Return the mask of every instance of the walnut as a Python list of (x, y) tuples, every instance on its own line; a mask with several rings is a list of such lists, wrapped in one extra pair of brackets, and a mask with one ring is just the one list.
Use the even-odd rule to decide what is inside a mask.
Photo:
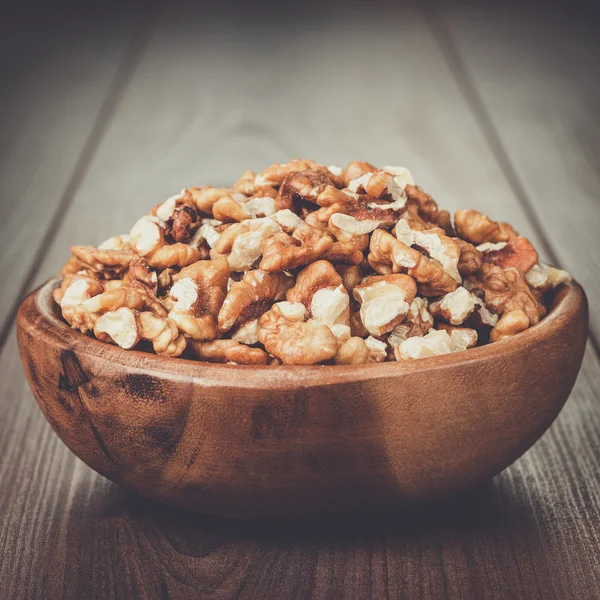
[(97, 249), (104, 250), (119, 250), (130, 249), (130, 234), (124, 234), (122, 235), (114, 236), (106, 240), (99, 245)]
[(438, 228), (434, 228), (423, 230), (420, 228), (415, 228), (408, 219), (400, 219), (394, 229), (394, 233), (398, 239), (402, 241), (406, 246), (417, 246), (425, 250), (431, 258), (436, 260), (449, 275), (459, 284), (462, 280), (458, 270), (458, 264), (461, 252), (460, 245), (454, 240), (446, 235), (442, 229)]
[(383, 171), (392, 175), (395, 183), (403, 192), (407, 185), (415, 185), (415, 181), (413, 176), (409, 169), (405, 167), (400, 167), (388, 166), (382, 168), (382, 172)]
[(95, 323), (99, 315), (91, 313), (85, 310), (82, 305), (69, 304), (62, 307), (61, 312), (64, 319), (73, 329), (76, 329), (85, 334), (93, 329)]
[(297, 276), (296, 283), (287, 293), (287, 300), (292, 303), (302, 303), (307, 311), (306, 316), (311, 317), (318, 322), (326, 325), (331, 328), (335, 325), (344, 325), (349, 327), (349, 297), (348, 293), (342, 284), (342, 279), (330, 262), (324, 260), (320, 260), (303, 269)]
[[(377, 226), (380, 221), (358, 221), (351, 216), (340, 213), (335, 213), (329, 218), (328, 229), (336, 239), (333, 245), (324, 253), (323, 258), (334, 262), (345, 263), (351, 265), (360, 265), (364, 259), (364, 251), (368, 248), (369, 242), (369, 238), (368, 233), (363, 233), (363, 230), (372, 231), (371, 227), (374, 222)], [(369, 225), (364, 229), (364, 224)]]
[(104, 289), (105, 292), (114, 290), (125, 286), (126, 284), (123, 283), (123, 280), (119, 279), (115, 279), (111, 280), (102, 281)]
[[(497, 243), (487, 242), (482, 244), (481, 244), (476, 247), (477, 251), (481, 254), (483, 259), (483, 253), (488, 252), (494, 252), (499, 251), (503, 249), (507, 246), (507, 242), (499, 242)], [(486, 262), (492, 262), (491, 260)]]
[[(317, 196), (317, 203), (321, 208), (317, 211), (315, 216), (322, 222), (328, 222), (332, 215), (339, 213), (353, 217), (357, 221), (369, 221), (367, 228), (369, 232), (378, 227), (391, 227), (396, 223), (404, 211), (405, 200), (402, 196), (400, 200), (393, 202), (375, 198), (367, 194), (356, 193), (348, 189), (340, 190), (332, 186), (328, 186)], [(333, 223), (341, 229), (343, 225)], [(349, 219), (344, 222), (350, 223)], [(353, 233), (351, 228), (349, 232)]]
[(292, 211), (288, 209), (281, 209), (271, 216), (272, 220), (276, 222), (281, 228), (284, 232), (290, 234), (294, 232), (303, 222), (301, 218)]
[(255, 318), (244, 322), (231, 330), (231, 339), (232, 339), (241, 344), (252, 345), (259, 343), (258, 336), (259, 324), (260, 318)]
[(396, 325), (387, 338), (388, 343), (393, 349), (406, 339), (417, 336), (424, 336), (433, 326), (433, 318), (428, 309), (428, 301), (424, 298), (415, 297), (410, 305), (408, 312), (404, 320), (400, 324)]
[(54, 299), (60, 306), (63, 317), (69, 324), (72, 328), (79, 329), (82, 333), (86, 333), (92, 329), (96, 319), (95, 315), (90, 315), (83, 307), (84, 302), (104, 292), (104, 286), (94, 278), (80, 274), (75, 274), (66, 277), (62, 282), (61, 287), (54, 290), (53, 295)]
[(191, 198), (191, 194), (184, 189), (180, 193), (169, 197), (162, 203), (154, 207), (150, 212), (148, 216), (162, 227), (164, 228), (165, 222), (171, 218), (176, 207), (183, 202), (186, 195), (189, 201)]
[(211, 260), (199, 261), (182, 269), (173, 275), (173, 281), (177, 282), (184, 278), (192, 278), (200, 287), (209, 289), (215, 286), (220, 289), (226, 287), (227, 282), (229, 275), (229, 266), (227, 261), (221, 258)]
[(526, 274), (525, 278), (529, 286), (543, 292), (548, 290), (572, 279), (568, 272), (542, 263), (540, 263), (533, 266)]
[(296, 229), (292, 235), (281, 233), (267, 239), (264, 244), (263, 257), (259, 267), (266, 271), (287, 271), (307, 264), (321, 257), (333, 244), (333, 238), (325, 233), (303, 222), (303, 224)]
[(165, 232), (168, 238), (176, 242), (189, 243), (192, 238), (194, 233), (199, 228), (199, 217), (196, 207), (190, 202), (186, 202), (176, 207), (171, 216), (166, 222)]
[(230, 196), (230, 194), (234, 191), (226, 188), (213, 188), (209, 186), (203, 187), (195, 187), (187, 188), (190, 194), (193, 202), (200, 213), (212, 217), (213, 215), (213, 208), (216, 202), (220, 200), (221, 198)]
[(137, 289), (127, 286), (121, 286), (121, 287), (93, 296), (83, 302), (81, 306), (87, 313), (99, 315), (116, 310), (123, 307), (133, 310), (141, 310), (145, 307), (146, 299), (143, 290)]
[(369, 336), (369, 332), (364, 325), (361, 319), (360, 310), (361, 307), (359, 302), (351, 298), (350, 307), (350, 327), (352, 336), (357, 337), (365, 338)]
[(268, 364), (268, 358), (266, 353), (260, 348), (251, 348), (232, 339), (224, 339), (205, 342), (200, 342), (193, 340), (189, 342), (188, 346), (195, 357), (202, 361), (221, 363), (232, 363), (244, 365), (264, 365)]
[(513, 267), (503, 270), (499, 267), (485, 262), (479, 272), (469, 277), (465, 282), (465, 286), (472, 291), (483, 290), (486, 306), (498, 315), (518, 309), (522, 310), (527, 316), (531, 325), (537, 323), (543, 314), (543, 308), (532, 294), (522, 273)]
[(201, 247), (211, 249), (215, 247), (221, 235), (222, 231), (221, 225), (223, 225), (221, 221), (210, 219), (201, 219), (201, 224), (192, 237), (189, 242), (189, 245), (200, 250)]
[(261, 188), (253, 195), (243, 202), (243, 206), (248, 213), (254, 218), (259, 217), (272, 217), (279, 209), (276, 208), (277, 191), (272, 188)]
[(186, 348), (187, 342), (185, 337), (181, 334), (175, 322), (168, 318), (162, 318), (157, 316), (151, 312), (144, 311), (139, 313), (138, 318), (139, 331), (140, 339), (146, 340), (152, 343), (154, 351), (158, 354), (173, 357), (180, 356)]
[(271, 273), (260, 270), (254, 270), (246, 273), (240, 281), (232, 283), (218, 315), (218, 323), (220, 331), (224, 332), (230, 330), (234, 325), (258, 318), (268, 310), (274, 303), (284, 299), (286, 292), (293, 284), (293, 278), (283, 273)]
[[(169, 242), (181, 242), (188, 243), (199, 225), (199, 217), (192, 193), (188, 189), (183, 189), (179, 194), (169, 197), (166, 201), (154, 208), (146, 219), (152, 221), (164, 230), (164, 234)], [(145, 232), (144, 236), (150, 236), (149, 232)], [(143, 228), (148, 229), (148, 225), (146, 223)]]
[(321, 208), (312, 216), (323, 223), (327, 223), (332, 215), (336, 213), (340, 213), (347, 214), (350, 209), (356, 202), (358, 195), (348, 190), (339, 190), (335, 186), (329, 185), (316, 197), (316, 202)]
[[(379, 171), (375, 173), (367, 173), (352, 181), (348, 185), (348, 190), (343, 191), (348, 195), (352, 192), (362, 205), (374, 210), (385, 210), (390, 211), (388, 217), (395, 221), (399, 218), (400, 213), (405, 211), (407, 207), (407, 198), (402, 187), (396, 183), (395, 177), (384, 171)], [(388, 225), (393, 224), (386, 218), (381, 220)], [(357, 212), (356, 208), (351, 212)]]
[(482, 261), (482, 253), (474, 245), (459, 238), (453, 237), (454, 240), (458, 245), (460, 249), (460, 254), (458, 264), (458, 271), (461, 276), (465, 277), (478, 271), (481, 267)]
[(250, 231), (249, 223), (236, 223), (227, 225), (219, 231), (215, 230), (218, 234), (212, 245), (213, 251), (221, 256), (226, 255), (230, 253), (237, 237)]
[[(342, 263), (350, 265), (357, 265), (361, 264), (364, 258), (362, 250), (363, 242), (359, 239), (352, 239), (354, 240), (342, 241), (337, 241), (332, 244), (329, 249), (322, 254), (322, 258), (335, 263)], [(368, 243), (368, 238), (363, 241)]]
[(240, 222), (251, 218), (251, 214), (244, 208), (243, 203), (246, 197), (235, 192), (236, 198), (232, 197), (232, 195), (224, 195), (213, 205), (212, 210), (213, 218), (224, 223)]
[(176, 243), (169, 245), (165, 245), (157, 249), (149, 258), (149, 265), (160, 270), (170, 267), (185, 267), (194, 263), (200, 260), (202, 255), (199, 250), (183, 243)]
[(458, 283), (447, 273), (443, 269), (437, 261), (428, 258), (416, 250), (408, 246), (385, 231), (378, 229), (371, 235), (370, 250), (368, 258), (369, 263), (374, 270), (381, 274), (400, 273), (405, 273), (417, 280), (420, 293), (425, 296), (435, 296), (454, 291)]
[(507, 237), (509, 241), (519, 236), (518, 232), (509, 224), (504, 222), (499, 222), (500, 231), (502, 235)]
[[(364, 189), (367, 194), (376, 198), (390, 197), (392, 201), (403, 200), (405, 203), (406, 199), (404, 192), (404, 186), (399, 186), (394, 176), (385, 170), (381, 170), (373, 174), (369, 174), (362, 176), (367, 179)], [(353, 189), (353, 182), (350, 182), (349, 189)]]
[(307, 160), (295, 159), (285, 164), (275, 164), (266, 169), (257, 176), (255, 180), (255, 186), (259, 187), (268, 186), (273, 187), (280, 186), (290, 173), (299, 172), (303, 172), (313, 170), (324, 170), (313, 161)]
[[(369, 184), (377, 172), (373, 173), (368, 172), (353, 180), (348, 183), (347, 189), (354, 193), (367, 193), (366, 189)], [(376, 177), (376, 183), (373, 189), (377, 192), (381, 191), (381, 183), (380, 177)], [(386, 184), (390, 174), (384, 174)], [(369, 194), (375, 197), (380, 197), (380, 196), (373, 194)], [(383, 192), (382, 196), (386, 194)]]
[(308, 365), (330, 360), (336, 356), (338, 344), (337, 339), (329, 327), (320, 323), (313, 319), (305, 321), (306, 307), (301, 303), (280, 302), (276, 304), (266, 313), (260, 319), (259, 339), (269, 353), (281, 360), (283, 364), (297, 364)]
[(170, 290), (170, 298), (174, 303), (168, 317), (175, 322), (182, 333), (196, 340), (212, 340), (218, 335), (217, 319), (225, 298), (229, 272), (228, 262), (224, 259), (220, 258), (214, 260), (200, 261), (184, 269), (173, 278), (175, 282)]
[(364, 276), (362, 268), (358, 265), (345, 265), (341, 264), (334, 267), (342, 279), (342, 283), (350, 295), (352, 295), (353, 289), (360, 284)]
[(217, 330), (214, 321), (211, 316), (207, 314), (195, 316), (183, 310), (175, 309), (169, 312), (169, 319), (175, 323), (179, 331), (187, 337), (197, 340), (211, 340), (216, 338)]
[(523, 237), (516, 237), (503, 244), (501, 248), (489, 249), (479, 246), (478, 249), (483, 252), (483, 261), (497, 265), (503, 269), (514, 267), (526, 274), (532, 267), (538, 263), (538, 254), (530, 241)]
[(379, 230), (376, 230), (371, 237), (368, 258), (369, 266), (374, 269), (377, 273), (384, 275), (391, 274), (399, 271), (407, 266), (411, 267), (415, 266), (415, 262), (411, 261), (401, 266), (394, 263), (392, 258), (393, 252), (398, 242), (396, 238), (387, 232)]
[(164, 295), (170, 287), (172, 283), (173, 277), (179, 270), (175, 268), (166, 268), (158, 273), (157, 280), (157, 294)]
[(66, 277), (77, 273), (85, 269), (86, 265), (78, 258), (75, 256), (71, 256), (68, 260), (63, 266), (60, 273), (61, 277)]
[[(330, 329), (338, 341), (338, 346), (346, 341), (350, 338), (352, 334), (350, 325), (343, 323), (335, 323), (332, 325), (328, 325)], [(328, 319), (323, 319), (320, 321), (316, 312), (317, 316), (315, 320), (322, 322), (327, 325), (326, 320)]]
[(490, 334), (490, 341), (495, 342), (508, 337), (511, 337), (529, 328), (530, 324), (530, 320), (527, 314), (523, 310), (516, 309), (505, 312), (498, 321), (497, 325), (493, 328)]
[(275, 203), (275, 208), (278, 210), (288, 209), (297, 212), (302, 202), (316, 203), (317, 196), (329, 185), (333, 185), (333, 181), (327, 171), (313, 171), (297, 171), (289, 173), (283, 181), (279, 190)]
[(438, 323), (435, 328), (446, 331), (451, 337), (453, 351), (462, 351), (476, 346), (478, 339), (478, 334), (475, 329), (450, 325), (443, 323)]
[(95, 278), (88, 275), (76, 273), (77, 274), (67, 275), (63, 280), (60, 287), (55, 289), (53, 293), (53, 297), (57, 304), (63, 307), (67, 305), (80, 305), (86, 300), (104, 291), (104, 285)]
[(494, 222), (485, 215), (473, 209), (461, 210), (456, 212), (454, 218), (456, 230), (462, 238), (476, 245), (482, 244), (488, 242), (496, 243), (501, 242), (507, 242), (517, 236), (516, 232), (508, 224)]
[(371, 164), (367, 162), (351, 161), (343, 172), (342, 175), (343, 185), (348, 186), (351, 181), (357, 179), (367, 173), (375, 173), (377, 170), (377, 168)]
[(369, 362), (369, 350), (365, 342), (365, 340), (360, 337), (351, 337), (345, 342), (341, 344), (335, 357), (335, 364), (340, 365), (344, 365), (365, 364)]
[(437, 225), (439, 224), (440, 218), (437, 204), (434, 199), (420, 188), (412, 184), (407, 184), (404, 188), (404, 192), (407, 198), (407, 204), (412, 204), (416, 205), (418, 213), (424, 221)]
[(256, 176), (255, 172), (251, 170), (246, 170), (242, 175), (233, 185), (232, 188), (235, 191), (243, 194), (247, 196), (253, 195), (257, 189), (255, 183)]
[(340, 189), (346, 187), (343, 178), (343, 169), (335, 165), (330, 165), (326, 167), (328, 174), (332, 181), (335, 186)]
[(362, 283), (354, 288), (353, 295), (361, 304), (360, 314), (361, 320), (368, 332), (374, 336), (380, 336), (393, 330), (406, 316), (417, 291), (417, 287), (414, 280), (407, 275), (394, 274), (382, 276), (373, 276), (365, 278)]
[(130, 246), (139, 256), (149, 256), (155, 252), (166, 243), (164, 231), (161, 225), (161, 220), (155, 216), (146, 215), (138, 220), (130, 232)]
[(430, 310), (432, 315), (442, 318), (452, 325), (461, 325), (474, 312), (476, 308), (481, 302), (479, 298), (463, 287), (459, 287), (454, 291), (443, 296), (441, 300), (431, 303)]
[(456, 232), (452, 224), (452, 220), (451, 215), (448, 210), (439, 210), (437, 218), (437, 224), (445, 233), (448, 237), (455, 238), (456, 236)]
[(267, 246), (267, 242), (275, 238), (278, 234), (283, 235), (278, 224), (269, 217), (258, 219), (253, 219), (240, 224), (234, 224), (224, 230), (216, 244), (214, 250), (221, 254), (226, 254), (232, 271), (245, 271), (249, 269), (259, 260)]
[[(168, 311), (163, 304), (157, 297), (155, 292), (149, 287), (143, 283), (137, 280), (133, 280), (129, 282), (123, 282), (123, 286), (136, 290), (142, 297), (144, 301), (144, 309), (152, 312), (158, 316), (163, 318), (168, 315)], [(105, 291), (108, 291), (108, 286), (105, 285)]]
[(126, 307), (122, 307), (114, 311), (109, 311), (100, 316), (96, 321), (93, 329), (95, 337), (102, 341), (112, 342), (125, 349), (131, 349), (137, 344), (140, 338), (136, 312)]
[(125, 286), (135, 281), (139, 282), (149, 290), (152, 294), (156, 295), (158, 287), (158, 278), (156, 272), (152, 270), (146, 259), (142, 258), (138, 258), (131, 261), (127, 271), (124, 275), (122, 281)]
[(74, 328), (125, 348), (147, 348), (150, 341), (156, 353), (177, 357), (187, 348), (201, 360), (242, 364), (362, 364), (455, 352), (517, 334), (545, 316), (545, 292), (571, 278), (566, 272), (538, 263), (537, 251), (511, 227), (470, 209), (456, 212), (454, 229), (449, 211), (439, 209), (435, 200), (416, 184), (411, 172), (402, 166), (377, 168), (369, 163), (353, 161), (344, 169), (295, 158), (287, 164), (275, 164), (257, 175), (247, 170), (231, 188), (189, 187), (163, 201), (135, 223), (130, 233), (111, 237), (99, 246), (73, 246), (73, 255), (62, 270), (64, 282), (53, 294), (65, 320)]
[(382, 223), (382, 221), (376, 220), (364, 220), (360, 221), (350, 215), (342, 213), (333, 213), (329, 219), (328, 224), (329, 230), (335, 235), (336, 239), (343, 241), (359, 238), (362, 240), (360, 244), (362, 251), (368, 247), (368, 234), (378, 228)]
[(104, 250), (91, 246), (71, 246), (71, 253), (86, 266), (95, 271), (112, 271), (116, 273), (125, 271), (128, 267), (130, 262), (139, 257), (136, 253), (129, 249), (117, 250)]
[(274, 195), (277, 193), (272, 188), (265, 188), (264, 191), (259, 190), (255, 195), (250, 198), (234, 192), (230, 195), (219, 199), (213, 207), (213, 214), (215, 218), (226, 223), (239, 222), (258, 217), (270, 217), (276, 213)]
[[(475, 311), (464, 321), (463, 326), (474, 328), (480, 332), (484, 330), (487, 331), (496, 326), (499, 317), (488, 309), (480, 298), (477, 296)], [(472, 290), (479, 293), (485, 298), (485, 294), (476, 289)], [(469, 285), (468, 280), (464, 284)], [(442, 323), (438, 323), (438, 326), (442, 326)]]
[(386, 360), (387, 356), (386, 344), (370, 336), (366, 340), (359, 337), (351, 337), (341, 345), (335, 358), (335, 364), (342, 365), (349, 365), (373, 363), (382, 362)]
[(397, 360), (410, 359), (416, 359), (430, 357), (461, 351), (472, 345), (474, 335), (476, 344), (477, 334), (472, 330), (465, 330), (451, 335), (445, 330), (432, 329), (425, 336), (419, 337), (412, 337), (403, 341), (396, 347), (394, 352)]
[(326, 288), (334, 289), (338, 287), (342, 284), (342, 278), (330, 262), (323, 260), (319, 260), (306, 267), (298, 273), (295, 284), (292, 288), (287, 291), (287, 300), (292, 303), (302, 303), (309, 312), (307, 316), (310, 316), (310, 306), (314, 295), (318, 290)]
[(80, 280), (75, 280), (66, 288), (61, 301), (61, 309), (63, 317), (73, 328), (78, 329), (83, 333), (92, 330), (98, 318), (107, 312), (113, 312), (123, 307), (133, 310), (141, 310), (145, 305), (145, 297), (141, 291), (124, 286), (92, 294), (98, 291), (99, 287), (91, 288), (85, 286), (89, 282)]

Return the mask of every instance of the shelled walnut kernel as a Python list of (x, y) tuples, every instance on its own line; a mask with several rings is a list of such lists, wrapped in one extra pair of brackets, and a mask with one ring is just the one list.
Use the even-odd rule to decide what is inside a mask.
[(53, 295), (65, 321), (74, 329), (125, 349), (145, 349), (169, 357), (184, 356), (202, 361), (254, 365), (364, 364), (438, 356), (513, 337), (539, 322), (547, 314), (548, 291), (570, 280), (569, 273), (539, 262), (537, 250), (507, 223), (496, 222), (474, 209), (459, 210), (453, 218), (417, 185), (410, 171), (403, 167), (377, 168), (370, 163), (353, 161), (345, 169), (297, 159), (285, 164), (275, 164), (261, 172), (246, 171), (231, 188), (190, 187), (164, 200), (139, 219), (127, 234), (113, 236), (98, 246), (72, 246), (72, 256), (62, 270), (63, 282)]

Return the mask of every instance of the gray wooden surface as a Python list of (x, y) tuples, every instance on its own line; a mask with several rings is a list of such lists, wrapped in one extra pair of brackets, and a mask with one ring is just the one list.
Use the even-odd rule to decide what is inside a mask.
[[(0, 149), (0, 274), (9, 284), (0, 289), (0, 439), (0, 598), (430, 598), (600, 598), (600, 366), (596, 336), (600, 334), (600, 286), (598, 280), (600, 204), (598, 44), (591, 20), (559, 8), (538, 13), (524, 8), (514, 20), (514, 7), (467, 8), (441, 3), (364, 11), (364, 6), (298, 9), (293, 20), (276, 11), (254, 14), (243, 6), (211, 12), (167, 5), (144, 9), (114, 7), (93, 15), (84, 11), (56, 20), (58, 29), (24, 18), (0, 25), (1, 78), (12, 85), (0, 93), (0, 118), (4, 143)], [(410, 166), (423, 186), (450, 210), (472, 206), (511, 223), (538, 245), (544, 257), (569, 269), (588, 291), (594, 333), (573, 395), (556, 423), (533, 449), (484, 488), (412, 521), (278, 529), (186, 516), (138, 498), (99, 477), (68, 452), (43, 419), (20, 370), (12, 319), (22, 293), (57, 271), (74, 243), (93, 243), (130, 228), (137, 215), (186, 184), (226, 184), (247, 168), (257, 168), (295, 156), (342, 164), (353, 158)], [(24, 24), (35, 34), (37, 44), (20, 44)]]

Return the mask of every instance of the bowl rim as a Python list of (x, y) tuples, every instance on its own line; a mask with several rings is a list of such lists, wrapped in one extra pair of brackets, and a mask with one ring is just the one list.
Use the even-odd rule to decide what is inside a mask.
[[(180, 357), (175, 358), (160, 356), (140, 350), (126, 350), (83, 334), (60, 319), (55, 312), (52, 291), (63, 281), (59, 276), (50, 279), (29, 294), (23, 301), (19, 310), (18, 329), (33, 327), (48, 341), (82, 355), (103, 359), (146, 374), (152, 372), (168, 379), (194, 381), (202, 385), (229, 387), (263, 388), (298, 387), (306, 388), (335, 383), (348, 383), (361, 380), (383, 378), (435, 369), (448, 369), (483, 361), (494, 360), (520, 352), (526, 347), (541, 343), (558, 328), (569, 326), (588, 305), (584, 291), (575, 280), (557, 286), (549, 313), (537, 324), (513, 337), (490, 344), (455, 353), (399, 362), (395, 361), (358, 365), (236, 365), (204, 362)], [(232, 377), (235, 373), (244, 373), (240, 380)], [(33, 314), (25, 314), (33, 309)]]

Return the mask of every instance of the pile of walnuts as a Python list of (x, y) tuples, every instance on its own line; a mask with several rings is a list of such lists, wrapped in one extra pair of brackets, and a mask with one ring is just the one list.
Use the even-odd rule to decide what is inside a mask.
[(512, 336), (534, 325), (545, 315), (544, 292), (571, 278), (565, 272), (538, 262), (537, 250), (508, 224), (494, 221), (474, 210), (460, 210), (452, 217), (415, 183), (409, 170), (397, 166), (379, 169), (366, 162), (351, 162), (345, 169), (297, 159), (285, 164), (275, 164), (258, 175), (248, 170), (231, 188), (191, 187), (171, 197), (141, 218), (127, 234), (114, 237), (97, 246), (73, 246), (72, 256), (62, 271), (63, 281), (53, 294), (65, 320), (74, 328), (126, 349), (138, 348), (173, 357), (183, 355), (203, 361), (252, 365), (281, 364), (356, 364), (420, 358), (459, 351)]

